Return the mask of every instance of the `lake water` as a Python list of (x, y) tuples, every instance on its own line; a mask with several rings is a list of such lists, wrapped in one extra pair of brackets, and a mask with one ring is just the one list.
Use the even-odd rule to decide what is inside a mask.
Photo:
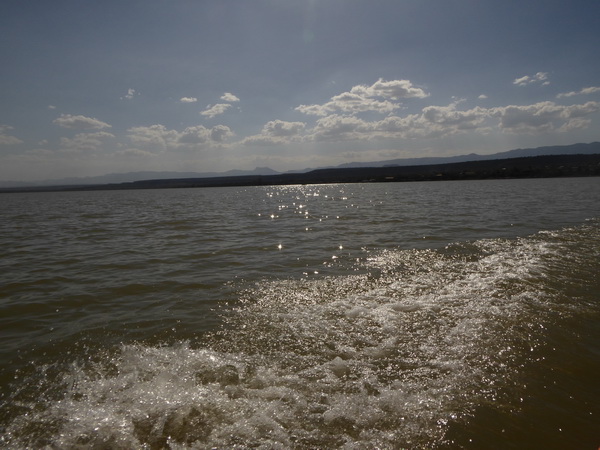
[(600, 178), (448, 182), (0, 194), (0, 446), (7, 448), (402, 448), (599, 448), (600, 434)]

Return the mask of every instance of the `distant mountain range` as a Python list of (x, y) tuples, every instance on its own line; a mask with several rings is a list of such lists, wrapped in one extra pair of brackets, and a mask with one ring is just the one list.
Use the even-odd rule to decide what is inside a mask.
[[(600, 142), (595, 142), (558, 146), (550, 146), (513, 150), (486, 155), (481, 155), (474, 153), (464, 155), (443, 157), (402, 158), (382, 161), (356, 162), (327, 167), (317, 169), (346, 168), (366, 168), (402, 166), (414, 166), (455, 163), (474, 161), (495, 160), (524, 157), (555, 155), (600, 154)], [(43, 181), (34, 183), (18, 182), (0, 182), (0, 187), (56, 186), (95, 185), (132, 182), (146, 180), (227, 177), (257, 175), (261, 176), (282, 174), (267, 167), (258, 167), (251, 171), (238, 170), (232, 170), (224, 172), (205, 172), (144, 171), (112, 174), (90, 177), (75, 177)], [(284, 173), (306, 173), (316, 169), (308, 168), (303, 170), (290, 171)]]
[(595, 154), (600, 153), (600, 142), (594, 142), (592, 143), (582, 143), (560, 146), (550, 146), (522, 149), (518, 149), (486, 155), (481, 155), (473, 153), (467, 155), (463, 155), (448, 157), (436, 157), (408, 158), (374, 162), (368, 162), (348, 163), (337, 166), (338, 168), (351, 167), (374, 167), (397, 166), (415, 166), (454, 163), (474, 161), (493, 160), (526, 157), (556, 155)]
[(72, 177), (60, 179), (46, 180), (38, 182), (22, 182), (0, 181), (0, 187), (24, 187), (47, 186), (67, 186), (96, 185), (122, 183), (146, 180), (165, 179), (194, 178), (204, 178), (240, 176), (251, 175), (272, 175), (280, 173), (267, 167), (258, 167), (251, 171), (237, 170), (232, 170), (224, 172), (208, 172), (204, 173), (198, 172), (153, 171), (141, 171), (122, 173), (116, 173), (99, 176), (81, 177)]

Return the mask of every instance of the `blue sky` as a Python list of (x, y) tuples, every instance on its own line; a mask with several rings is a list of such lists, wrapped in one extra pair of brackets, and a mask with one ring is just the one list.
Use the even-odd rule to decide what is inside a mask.
[(364, 161), (427, 156), (449, 156), (474, 152), (484, 154), (518, 148), (600, 141), (600, 5), (599, 1), (465, 0), (69, 0), (43, 1), (3, 0), (0, 15), (0, 180), (29, 181), (145, 170), (194, 171), (220, 171), (267, 166), (280, 171)]

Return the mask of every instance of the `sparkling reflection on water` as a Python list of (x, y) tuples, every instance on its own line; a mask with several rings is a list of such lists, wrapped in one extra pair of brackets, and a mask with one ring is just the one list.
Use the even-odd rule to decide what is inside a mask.
[[(593, 387), (594, 342), (598, 342), (598, 224), (585, 219), (600, 217), (600, 183), (595, 179), (417, 183), (24, 194), (3, 195), (0, 318), (3, 440), (8, 445), (97, 445), (162, 447), (168, 445), (262, 445), (268, 447), (463, 445), (497, 431), (503, 444), (526, 440), (523, 423), (542, 423), (531, 439), (545, 435), (546, 446), (561, 442), (558, 427), (589, 444), (586, 415), (600, 414), (583, 392)], [(532, 391), (547, 410), (569, 408), (573, 420), (562, 423), (557, 414), (546, 417), (533, 406)], [(576, 401), (552, 388), (561, 380)], [(574, 373), (562, 373), (561, 364), (567, 357)]]

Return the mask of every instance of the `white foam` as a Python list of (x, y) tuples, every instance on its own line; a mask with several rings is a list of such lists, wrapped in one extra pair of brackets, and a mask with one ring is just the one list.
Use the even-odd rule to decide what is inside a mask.
[(550, 304), (552, 293), (538, 291), (536, 280), (543, 276), (545, 262), (557, 252), (536, 239), (509, 241), (480, 241), (465, 259), (458, 249), (384, 252), (368, 261), (383, 271), (381, 277), (353, 276), (314, 280), (264, 282), (246, 297), (243, 306), (228, 321), (228, 326), (218, 340), (203, 348), (193, 348), (185, 343), (168, 347), (124, 346), (94, 365), (73, 366), (63, 374), (67, 390), (61, 401), (52, 401), (43, 408), (35, 407), (8, 426), (9, 443), (37, 445), (18, 432), (33, 425), (57, 431), (44, 438), (58, 448), (103, 445), (119, 448), (170, 446), (174, 448), (252, 446), (261, 448), (399, 446), (427, 446), (443, 438), (445, 426), (475, 405), (493, 398), (514, 374), (516, 360), (525, 358), (523, 343), (536, 346), (536, 334), (527, 324), (544, 322), (543, 312), (531, 309), (532, 302)]

